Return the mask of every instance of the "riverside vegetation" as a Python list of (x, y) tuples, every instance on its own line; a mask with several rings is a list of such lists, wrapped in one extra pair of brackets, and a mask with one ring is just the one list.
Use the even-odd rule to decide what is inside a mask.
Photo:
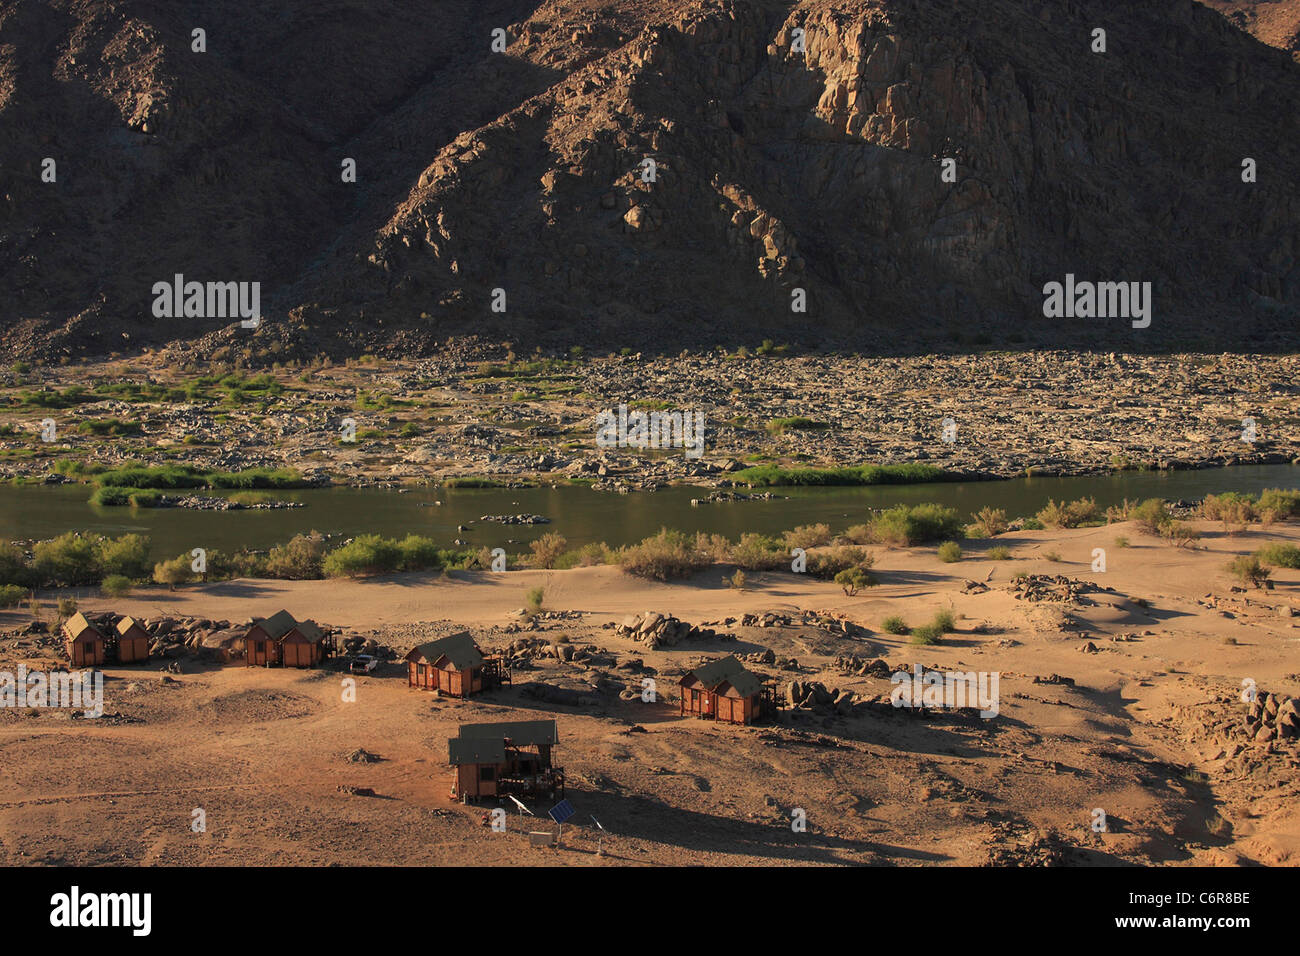
[[(789, 567), (796, 548), (805, 552), (806, 572), (814, 578), (836, 581), (850, 596), (874, 584), (875, 555), (864, 547), (907, 548), (938, 542), (938, 556), (948, 563), (962, 560), (965, 552), (957, 540), (992, 539), (1011, 530), (1135, 521), (1139, 530), (1180, 547), (1195, 547), (1200, 534), (1160, 499), (1124, 503), (1099, 514), (1090, 499), (1050, 504), (1033, 517), (1009, 520), (1003, 511), (984, 508), (965, 525), (955, 509), (928, 503), (887, 508), (836, 534), (824, 523), (796, 527), (779, 537), (748, 532), (734, 541), (722, 535), (666, 529), (620, 549), (596, 542), (571, 550), (562, 534), (550, 532), (530, 543), (528, 552), (510, 556), (507, 567), (555, 569), (615, 564), (631, 575), (662, 581), (687, 577), (714, 565), (732, 565), (739, 571), (774, 571)], [(148, 538), (135, 533), (117, 537), (69, 532), (49, 540), (30, 543), (0, 542), (0, 605), (13, 606), (35, 588), (99, 586), (108, 594), (125, 594), (134, 586), (151, 581), (173, 587), (195, 582), (248, 578), (301, 580), (439, 570), (491, 570), (493, 562), (490, 548), (443, 548), (431, 538), (413, 534), (398, 539), (369, 533), (335, 544), (315, 530), (266, 551), (205, 551), (200, 571), (189, 553), (154, 562)], [(1274, 522), (1300, 517), (1300, 490), (1269, 489), (1258, 495), (1209, 495), (1187, 516), (1224, 522), (1225, 533), (1237, 533), (1254, 523), (1265, 529)], [(1300, 568), (1300, 548), (1276, 542), (1235, 560), (1227, 570), (1237, 578), (1258, 586), (1267, 578), (1270, 567)], [(988, 560), (1010, 560), (1013, 552), (1004, 545), (990, 545), (984, 553)], [(140, 480), (140, 475), (122, 471), (121, 480)]]

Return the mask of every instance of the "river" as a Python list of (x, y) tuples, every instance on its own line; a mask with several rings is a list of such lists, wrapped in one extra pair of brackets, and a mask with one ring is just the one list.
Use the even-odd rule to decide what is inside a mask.
[[(88, 485), (0, 487), (0, 539), (43, 539), (71, 530), (117, 535), (135, 532), (152, 537), (154, 557), (172, 556), (196, 547), (226, 550), (263, 549), (310, 530), (346, 536), (372, 532), (399, 537), (412, 532), (428, 536), (448, 547), (458, 537), (474, 545), (523, 550), (523, 544), (551, 530), (565, 535), (571, 547), (598, 540), (616, 546), (645, 538), (663, 526), (722, 534), (734, 539), (747, 532), (775, 533), (804, 524), (824, 521), (836, 532), (863, 521), (868, 508), (931, 501), (958, 508), (964, 518), (986, 505), (1004, 509), (1011, 517), (1032, 515), (1049, 500), (1094, 497), (1101, 509), (1127, 498), (1195, 498), (1227, 491), (1256, 493), (1268, 487), (1300, 488), (1300, 466), (1264, 465), (1167, 472), (1127, 472), (1099, 476), (883, 486), (770, 489), (789, 499), (690, 505), (691, 498), (705, 498), (708, 489), (685, 487), (620, 495), (573, 486), (514, 489), (413, 489), (402, 494), (392, 490), (341, 488), (270, 492), (272, 496), (304, 502), (305, 508), (214, 512), (177, 509), (139, 509), (90, 505)], [(484, 514), (536, 513), (552, 519), (548, 525), (502, 525), (477, 521)], [(471, 526), (469, 532), (457, 532), (460, 524)]]

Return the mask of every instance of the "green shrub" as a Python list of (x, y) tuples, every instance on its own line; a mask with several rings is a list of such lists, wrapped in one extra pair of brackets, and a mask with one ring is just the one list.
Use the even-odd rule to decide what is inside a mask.
[(17, 606), (21, 602), (28, 592), (25, 588), (12, 584), (0, 585), (0, 607), (9, 608)]
[(65, 620), (74, 616), (78, 610), (78, 603), (75, 597), (60, 597), (57, 601), (57, 611), (60, 618)]
[(0, 543), (0, 584), (25, 585), (31, 580), (32, 576), (23, 549), (13, 542), (4, 541)]
[(872, 517), (868, 525), (872, 540), (884, 544), (898, 546), (911, 546), (935, 540), (962, 537), (963, 530), (956, 509), (943, 507), (937, 504), (928, 503), (916, 505), (898, 505)]
[(988, 549), (986, 556), (990, 560), (1001, 561), (1009, 559), (1011, 554), (1010, 549), (1005, 546), (995, 546)]
[(110, 574), (105, 577), (101, 584), (101, 589), (106, 596), (116, 598), (125, 597), (132, 591), (133, 583), (131, 579), (121, 574)]
[(397, 565), (398, 570), (408, 572), (436, 569), (441, 566), (441, 553), (433, 539), (409, 533), (405, 538), (395, 542), (399, 555)]
[(930, 624), (912, 628), (910, 632), (910, 643), (914, 645), (938, 645), (941, 641), (943, 632), (934, 625)]
[(954, 563), (960, 561), (963, 553), (960, 545), (953, 541), (948, 541), (940, 545), (937, 552), (939, 559), (945, 563)]
[(1097, 509), (1095, 499), (1086, 498), (1067, 503), (1063, 502), (1059, 504), (1050, 498), (1048, 505), (1038, 512), (1036, 518), (1045, 526), (1051, 528), (1075, 528), (1094, 519)]
[(950, 609), (942, 609), (936, 613), (931, 626), (938, 629), (942, 634), (953, 633), (956, 631), (955, 617), (953, 613)]
[(582, 545), (577, 551), (577, 563), (583, 567), (597, 566), (610, 563), (613, 556), (610, 548), (603, 542)]
[(129, 534), (115, 539), (107, 538), (98, 538), (95, 548), (98, 572), (100, 576), (119, 575), (134, 579), (144, 579), (150, 574), (150, 538), (137, 534)]
[(972, 515), (973, 527), (985, 537), (991, 538), (1003, 533), (1008, 530), (1007, 513), (1002, 509), (996, 509), (986, 506), (977, 513)]
[(155, 564), (152, 575), (154, 581), (160, 584), (166, 584), (171, 591), (179, 584), (187, 583), (192, 575), (190, 558), (186, 555), (182, 555), (173, 559)]
[(885, 619), (882, 623), (882, 629), (886, 632), (891, 634), (900, 635), (907, 633), (909, 628), (901, 617), (897, 616), (892, 616)]
[(1201, 505), (1201, 516), (1208, 520), (1221, 520), (1226, 528), (1232, 525), (1244, 526), (1258, 517), (1253, 499), (1243, 494), (1231, 492), (1220, 495), (1207, 495)]
[(558, 559), (564, 552), (567, 546), (567, 540), (560, 534), (553, 532), (548, 532), (529, 544), (533, 557), (533, 564), (539, 568), (548, 569), (554, 568)]
[[(308, 580), (321, 578), (324, 574), (323, 565), (326, 549), (326, 541), (322, 534), (314, 530), (308, 534), (298, 534), (287, 543), (271, 548), (262, 565), (261, 572), (272, 578), (292, 580)], [(213, 563), (210, 559), (208, 565), (211, 570)]]
[(1259, 512), (1271, 511), (1278, 517), (1300, 517), (1300, 490), (1266, 489), (1260, 496), (1256, 505)]
[(865, 573), (874, 566), (874, 556), (864, 548), (852, 546), (838, 546), (807, 555), (807, 572), (818, 579), (834, 579), (840, 572), (855, 568), (861, 569)]
[(544, 601), (544, 589), (541, 587), (535, 587), (526, 591), (526, 600), (528, 608), (534, 613), (538, 612), (542, 609)]
[(1173, 520), (1164, 501), (1158, 498), (1150, 498), (1133, 508), (1131, 512), (1131, 517), (1142, 531), (1149, 534), (1160, 534), (1163, 528)]
[(874, 577), (861, 567), (856, 566), (851, 568), (846, 568), (835, 575), (834, 579), (835, 583), (841, 586), (847, 596), (855, 596), (858, 591), (868, 587), (874, 586), (877, 582)]
[(34, 546), (32, 566), (38, 581), (57, 586), (73, 586), (99, 583), (101, 576), (97, 557), (96, 538), (68, 532), (49, 541), (39, 542)]
[(787, 553), (780, 541), (772, 537), (755, 533), (747, 533), (742, 535), (739, 541), (728, 548), (727, 559), (742, 569), (753, 571), (774, 570), (787, 564)]
[(825, 545), (830, 542), (831, 535), (829, 525), (822, 523), (817, 524), (800, 526), (791, 531), (785, 532), (784, 539), (785, 544), (788, 549), (801, 548), (808, 549)]
[(328, 577), (351, 576), (390, 573), (397, 569), (402, 559), (402, 553), (397, 543), (390, 539), (386, 539), (377, 534), (359, 535), (351, 541), (328, 553), (323, 560), (323, 572)]
[(1300, 569), (1300, 548), (1293, 545), (1281, 543), (1275, 543), (1264, 546), (1255, 552), (1261, 562), (1278, 567), (1290, 569)]
[(1195, 547), (1195, 542), (1200, 539), (1201, 533), (1188, 523), (1176, 520), (1172, 520), (1162, 528), (1162, 534), (1176, 546), (1186, 548)]
[(871, 465), (830, 468), (813, 468), (787, 469), (771, 465), (764, 465), (743, 469), (732, 476), (737, 483), (758, 487), (779, 486), (847, 486), (889, 484), (906, 484), (950, 480), (956, 477), (934, 465), (920, 464)]
[(1022, 528), (1025, 530), (1044, 530), (1044, 526), (1041, 521), (1035, 518), (1026, 518), (1022, 523)]
[(1271, 570), (1263, 565), (1258, 557), (1254, 555), (1245, 555), (1234, 558), (1227, 566), (1227, 570), (1244, 584), (1260, 587), (1271, 574)]
[(1061, 561), (1061, 557), (1060, 553), (1054, 550), (1043, 553), (1044, 560), (1054, 563)]
[(637, 544), (625, 547), (619, 554), (619, 564), (625, 573), (661, 581), (688, 576), (701, 570), (709, 564), (708, 560), (693, 549), (685, 534), (679, 531), (662, 528), (658, 534), (647, 538)]

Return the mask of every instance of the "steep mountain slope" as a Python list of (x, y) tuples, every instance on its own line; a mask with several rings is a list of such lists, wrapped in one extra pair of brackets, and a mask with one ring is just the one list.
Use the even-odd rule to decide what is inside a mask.
[[(0, 22), (0, 276), (7, 349), (14, 352), (99, 351), (180, 337), (305, 349), (422, 349), (451, 334), (671, 348), (770, 337), (864, 348), (918, 347), (953, 330), (968, 341), (1264, 348), (1294, 344), (1300, 295), (1297, 113), (1300, 67), (1190, 0), (1121, 5), (1095, 0), (842, 0), (649, 0), (614, 3), (440, 3), (426, 10), (353, 0), (292, 4), (247, 16), (244, 5), (53, 0), (12, 4)], [(177, 273), (204, 281), (260, 281), (267, 322), (254, 334), (216, 318), (154, 319), (151, 286)], [(1041, 287), (1070, 273), (1082, 279), (1153, 283), (1153, 324), (1137, 331), (1124, 319), (1043, 319)], [(41, 157), (59, 159), (58, 184), (40, 182)], [(208, 53), (190, 52), (192, 27), (207, 29)], [(357, 160), (358, 183), (339, 181), (343, 158)], [(1259, 182), (1242, 183), (1242, 158), (1257, 160)], [(504, 54), (488, 48), (495, 26), (510, 36)], [(1089, 50), (1095, 27), (1107, 30), (1107, 53)], [(806, 290), (808, 313), (791, 313), (793, 290)], [(956, 183), (941, 177), (944, 157), (956, 159)]]
[(1300, 2), (1296, 0), (1200, 0), (1206, 5), (1222, 14), (1238, 27), (1249, 32), (1262, 42), (1291, 53), (1294, 59), (1300, 60)]

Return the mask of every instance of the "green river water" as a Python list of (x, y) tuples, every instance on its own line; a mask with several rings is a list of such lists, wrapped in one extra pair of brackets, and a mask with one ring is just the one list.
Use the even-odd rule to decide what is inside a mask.
[[(344, 536), (374, 532), (389, 536), (424, 534), (449, 547), (457, 536), (473, 545), (525, 550), (523, 544), (551, 530), (565, 535), (571, 547), (598, 540), (616, 546), (645, 538), (663, 526), (722, 534), (734, 539), (747, 532), (776, 533), (804, 524), (825, 522), (836, 532), (863, 521), (867, 509), (931, 501), (958, 508), (964, 518), (986, 505), (1003, 509), (1012, 517), (1032, 515), (1048, 501), (1094, 496), (1101, 509), (1127, 498), (1196, 498), (1228, 491), (1256, 493), (1267, 487), (1300, 488), (1300, 466), (1266, 465), (1166, 472), (1128, 472), (1100, 476), (886, 486), (771, 489), (789, 499), (690, 505), (691, 498), (705, 498), (707, 489), (685, 487), (621, 495), (572, 486), (517, 489), (415, 489), (402, 493), (388, 490), (343, 488), (272, 492), (272, 496), (304, 502), (305, 508), (219, 512), (91, 506), (89, 485), (0, 487), (0, 539), (43, 539), (71, 530), (117, 535), (135, 532), (151, 536), (155, 557), (172, 556), (196, 547), (265, 549), (309, 530)], [(536, 513), (552, 519), (548, 525), (522, 526), (478, 522), (480, 515)], [(459, 523), (471, 526), (469, 532), (456, 532)]]

